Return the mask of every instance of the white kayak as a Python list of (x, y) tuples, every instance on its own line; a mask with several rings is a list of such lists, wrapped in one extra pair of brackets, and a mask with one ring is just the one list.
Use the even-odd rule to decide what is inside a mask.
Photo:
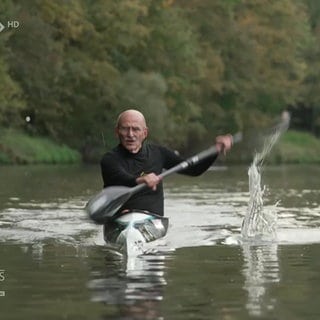
[(115, 248), (121, 252), (130, 255), (135, 255), (143, 253), (144, 244), (160, 239), (166, 235), (168, 228), (168, 218), (164, 217), (148, 212), (134, 210), (126, 213), (118, 214), (104, 225), (104, 239), (108, 245)]

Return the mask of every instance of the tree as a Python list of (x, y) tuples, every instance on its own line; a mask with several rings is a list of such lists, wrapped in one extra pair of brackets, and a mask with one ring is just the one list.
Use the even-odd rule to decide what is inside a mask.
[[(10, 55), (10, 49), (6, 46), (13, 33), (6, 29), (2, 31), (0, 39), (0, 125), (10, 127), (20, 124), (19, 117), (19, 112), (23, 107), (25, 102), (22, 96), (22, 91), (18, 83), (14, 80), (10, 74), (10, 65), (8, 62), (8, 58)], [(4, 0), (0, 9), (0, 15), (3, 23), (10, 20), (16, 13), (16, 9), (10, 1)]]
[[(217, 2), (192, 0), (187, 2), (182, 0), (175, 3), (185, 7), (198, 30), (204, 52), (209, 52), (208, 48), (215, 53), (215, 59), (221, 67), (216, 70), (217, 85), (212, 89), (204, 87), (204, 92), (200, 95), (205, 98), (203, 102), (207, 126), (212, 125), (212, 121), (219, 127), (227, 127), (227, 123), (231, 121), (231, 126), (243, 127), (250, 123), (261, 121), (261, 116), (277, 114), (290, 103), (295, 102), (301, 93), (299, 87), (305, 74), (306, 64), (302, 58), (302, 54), (309, 37), (308, 28), (308, 22), (303, 5), (298, 1), (277, 1), (263, 0), (258, 2), (253, 0), (221, 1)], [(206, 99), (212, 98), (213, 102), (206, 103)], [(213, 118), (215, 113), (217, 121)], [(212, 115), (211, 119), (207, 115)]]
[(161, 141), (175, 147), (181, 147), (186, 145), (188, 135), (199, 135), (203, 134), (203, 127), (199, 120), (201, 117), (201, 108), (197, 101), (198, 88), (197, 83), (202, 76), (203, 66), (199, 53), (199, 47), (196, 33), (190, 21), (185, 17), (181, 8), (175, 6), (165, 5), (161, 2), (155, 0), (149, 1), (148, 14), (140, 19), (149, 31), (148, 36), (143, 43), (139, 44), (130, 51), (129, 56), (130, 65), (135, 67), (138, 70), (146, 74), (150, 74), (155, 73), (162, 77), (166, 87), (166, 92), (163, 102), (167, 105), (162, 110), (166, 109), (165, 126)]
[(122, 79), (119, 83), (119, 87), (118, 92), (120, 105), (124, 108), (137, 108), (143, 112), (147, 119), (148, 125), (150, 128), (150, 136), (153, 141), (162, 141), (167, 138), (166, 131), (166, 127), (168, 116), (168, 111), (166, 103), (165, 96), (167, 89), (166, 81), (161, 74), (153, 73), (142, 73), (132, 69), (122, 75)]
[(309, 45), (305, 51), (304, 58), (307, 66), (307, 70), (303, 85), (303, 93), (297, 104), (293, 104), (293, 112), (298, 114), (297, 119), (295, 122), (298, 128), (301, 128), (309, 130), (315, 134), (320, 135), (320, 94), (319, 90), (320, 76), (320, 42), (319, 38), (320, 34), (320, 5), (319, 1), (313, 0), (306, 0), (310, 26), (312, 37), (309, 42)]

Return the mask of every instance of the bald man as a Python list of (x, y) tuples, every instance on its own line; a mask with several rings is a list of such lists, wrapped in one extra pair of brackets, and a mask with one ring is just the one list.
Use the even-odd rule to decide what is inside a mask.
[[(104, 183), (104, 187), (114, 186), (118, 185), (131, 187), (143, 183), (147, 184), (149, 188), (134, 195), (123, 205), (119, 212), (125, 212), (135, 210), (143, 210), (163, 216), (164, 212), (164, 205), (163, 188), (161, 180), (159, 176), (163, 169), (168, 169), (176, 165), (185, 160), (173, 151), (162, 146), (150, 143), (146, 141), (148, 134), (148, 129), (145, 118), (141, 112), (133, 109), (129, 109), (120, 114), (117, 121), (115, 132), (119, 140), (119, 145), (104, 155), (101, 161), (101, 170)], [(218, 157), (214, 155), (204, 160), (198, 164), (181, 172), (181, 173), (192, 176), (198, 176), (207, 170)], [(226, 152), (232, 147), (232, 135), (224, 135), (216, 137), (216, 147), (219, 152)]]

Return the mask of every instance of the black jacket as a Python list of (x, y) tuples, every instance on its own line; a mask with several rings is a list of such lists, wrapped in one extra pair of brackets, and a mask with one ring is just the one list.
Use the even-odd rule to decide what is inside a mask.
[[(111, 186), (120, 185), (132, 187), (136, 185), (136, 178), (144, 174), (153, 173), (160, 175), (163, 169), (168, 169), (176, 165), (185, 160), (174, 152), (164, 147), (146, 142), (143, 145), (139, 152), (135, 154), (131, 153), (120, 144), (111, 151), (106, 153), (101, 160), (101, 170), (104, 183), (104, 188)], [(124, 205), (120, 210), (128, 209), (130, 210), (134, 209), (145, 210), (159, 215), (163, 215), (164, 207), (163, 186), (161, 182), (157, 187), (156, 191), (149, 189), (144, 190), (132, 196)], [(179, 172), (187, 175), (196, 176), (201, 174), (209, 168), (218, 156), (212, 156), (194, 166)]]

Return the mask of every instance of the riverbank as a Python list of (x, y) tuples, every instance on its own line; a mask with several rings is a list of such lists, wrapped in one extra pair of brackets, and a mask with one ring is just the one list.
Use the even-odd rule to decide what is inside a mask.
[[(281, 136), (268, 155), (265, 162), (270, 165), (283, 164), (316, 164), (320, 163), (320, 140), (310, 133), (292, 130), (289, 130)], [(244, 137), (243, 142), (238, 145), (235, 145), (233, 149), (226, 158), (226, 162), (234, 164), (243, 163), (251, 163), (256, 152), (260, 152), (264, 143), (263, 136), (259, 137), (255, 137), (250, 135), (250, 137)]]
[(72, 149), (65, 145), (56, 143), (46, 138), (30, 136), (15, 130), (5, 129), (1, 129), (0, 134), (0, 164), (6, 165), (11, 164), (73, 164), (81, 162), (81, 154), (77, 151)]
[(300, 132), (292, 130), (288, 130), (280, 139), (279, 144), (275, 145), (275, 149), (273, 153), (270, 154), (270, 161), (273, 163), (304, 164), (315, 164), (320, 163), (320, 139), (317, 138), (309, 133), (305, 132)]
[[(40, 137), (33, 137), (14, 130), (6, 130), (2, 129), (0, 133), (0, 165), (21, 164), (70, 164), (81, 163), (82, 159), (80, 152), (62, 144), (58, 144), (46, 138)], [(286, 163), (290, 164), (303, 163), (307, 164), (320, 163), (320, 139), (308, 133), (290, 130), (284, 134), (268, 156), (267, 163), (272, 164)], [(226, 157), (225, 161), (229, 163), (246, 163), (251, 161), (254, 151), (248, 144), (245, 148), (245, 140), (244, 143), (235, 146), (233, 151)]]

